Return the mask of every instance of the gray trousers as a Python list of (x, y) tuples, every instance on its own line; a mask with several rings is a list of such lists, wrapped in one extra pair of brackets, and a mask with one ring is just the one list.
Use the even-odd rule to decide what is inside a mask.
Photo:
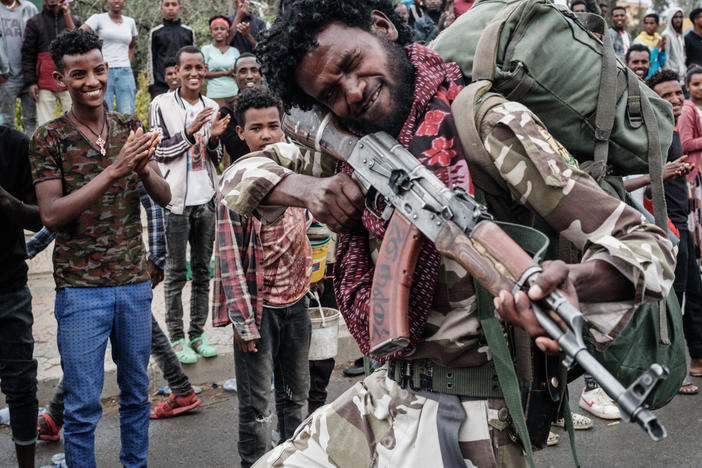
[(168, 256), (164, 282), (164, 290), (166, 306), (166, 320), (169, 337), (172, 342), (185, 337), (183, 322), (182, 290), (187, 280), (186, 251), (187, 245), (190, 244), (190, 264), (192, 275), (192, 286), (189, 330), (187, 335), (190, 341), (203, 335), (203, 328), (208, 316), (209, 302), (210, 261), (213, 249), (216, 217), (214, 199), (202, 205), (188, 206), (181, 215), (174, 214), (166, 210), (166, 237)]

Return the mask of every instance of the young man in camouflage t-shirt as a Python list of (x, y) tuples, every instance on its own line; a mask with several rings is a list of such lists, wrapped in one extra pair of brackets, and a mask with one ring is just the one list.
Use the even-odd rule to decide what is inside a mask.
[(120, 411), (122, 447), (119, 460), (128, 467), (147, 466), (149, 410), (147, 369), (151, 340), (150, 306), (152, 296), (141, 232), (138, 185), (140, 180), (153, 200), (163, 206), (170, 200), (170, 191), (154, 162), (149, 161), (158, 139), (157, 134), (144, 134), (139, 121), (132, 116), (107, 112), (103, 105), (108, 68), (102, 57), (101, 41), (94, 33), (78, 30), (61, 34), (51, 45), (52, 57), (57, 66), (54, 76), (58, 84), (67, 87), (72, 99), (72, 110), (37, 129), (30, 146), (30, 158), (42, 223), (57, 234), (53, 256), (54, 276), (57, 288), (55, 311), (58, 324), (57, 341), (64, 371), (65, 411), (65, 451), (68, 466), (95, 467), (94, 431), (101, 414), (100, 396), (104, 377), (104, 356), (109, 336), (120, 388)]

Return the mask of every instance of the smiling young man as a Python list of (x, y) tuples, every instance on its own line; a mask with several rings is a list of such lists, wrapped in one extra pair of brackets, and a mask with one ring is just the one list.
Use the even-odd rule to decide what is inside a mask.
[[(207, 343), (202, 331), (208, 315), (209, 297), (210, 262), (215, 234), (215, 199), (217, 175), (215, 168), (221, 159), (222, 151), (219, 138), (229, 122), (229, 116), (220, 117), (217, 102), (200, 94), (200, 87), (205, 77), (206, 67), (203, 53), (193, 45), (180, 48), (176, 56), (177, 70), (182, 85), (174, 91), (159, 95), (151, 104), (149, 110), (150, 127), (161, 131), (162, 139), (156, 150), (155, 157), (171, 189), (172, 198), (166, 209), (166, 236), (168, 255), (164, 284), (168, 332), (174, 349), (181, 363), (187, 364), (197, 362), (197, 353), (204, 357), (215, 357), (218, 350)], [(189, 334), (186, 342), (183, 326), (182, 290), (186, 282), (186, 247), (190, 244), (190, 263), (192, 274), (192, 292)]]
[[(234, 112), (234, 108), (238, 96), (234, 96), (234, 98), (225, 103), (220, 109), (222, 116), (228, 115), (231, 117), (228, 125), (221, 137), (225, 150), (223, 162), (225, 168), (240, 157), (250, 152), (249, 148), (244, 140), (240, 138), (237, 129), (237, 122)], [(243, 90), (263, 85), (263, 80), (260, 70), (260, 63), (254, 54), (247, 52), (238, 57), (234, 65), (234, 78), (240, 94)]]
[(651, 64), (651, 54), (649, 49), (646, 45), (634, 42), (627, 52), (625, 56), (627, 67), (633, 71), (640, 79), (644, 80), (648, 75)]
[[(306, 293), (309, 288), (312, 269), (311, 248), (306, 235), (306, 220), (304, 208), (287, 208), (278, 223), (265, 225), (253, 217), (239, 215), (220, 203), (218, 207), (218, 226), (213, 304), (213, 321), (218, 327), (233, 323), (235, 368), (238, 389), (239, 421), (238, 448), (242, 467), (248, 468), (270, 448), (271, 440), (269, 393), (271, 377), (275, 372), (275, 401), (281, 440), (290, 438), (302, 420), (302, 409), (308, 394), (310, 379), (308, 360), (311, 326)], [(243, 90), (234, 104), (238, 135), (247, 144), (250, 151), (259, 151), (271, 144), (283, 141), (284, 136), (281, 126), (282, 103), (268, 88), (257, 87)]]
[[(491, 355), (481, 336), (472, 278), (452, 260), (442, 257), (430, 242), (422, 243), (409, 299), (410, 346), (389, 361), (394, 373), (383, 366), (332, 403), (318, 410), (297, 430), (294, 437), (260, 459), (257, 466), (334, 466), (361, 465), (446, 466), (464, 466), (468, 459), (474, 466), (524, 466), (522, 449), (512, 440), (508, 413), (497, 389), (488, 394), (464, 386), (453, 388), (429, 377), (443, 371), (465, 382), (476, 381), (481, 366), (489, 366)], [(450, 105), (464, 85), (461, 70), (422, 45), (410, 44), (410, 30), (393, 9), (390, 0), (297, 0), (279, 17), (259, 45), (267, 81), (288, 106), (322, 105), (357, 133), (384, 130), (393, 136), (449, 187), (456, 185), (470, 191), (473, 180), (464, 159)], [(586, 321), (605, 347), (628, 320), (640, 300), (658, 300), (666, 294), (673, 281), (673, 249), (661, 229), (643, 223), (641, 215), (605, 194), (589, 176), (579, 170), (528, 109), (518, 103), (506, 102), (490, 109), (478, 125), (481, 142), (494, 165), (495, 183), (502, 188), (490, 205), (519, 223), (534, 212), (583, 251), (583, 263), (568, 265), (560, 261), (548, 263), (528, 294), (533, 300), (560, 286), (574, 302), (581, 301)], [(330, 156), (303, 154), (291, 145), (279, 143), (237, 161), (222, 178), (220, 185), (227, 207), (243, 215), (255, 215), (268, 224), (277, 220), (286, 206), (307, 207), (315, 218), (340, 234), (334, 273), (335, 297), (347, 324), (363, 353), (369, 354), (368, 316), (375, 257), (386, 230), (383, 221), (366, 208), (361, 190), (349, 175), (350, 167), (338, 164)], [(555, 351), (557, 346), (537, 324), (524, 293), (501, 292), (493, 304), (504, 320), (526, 329), (541, 349)], [(591, 313), (590, 302), (606, 302), (595, 305), (602, 314)], [(633, 259), (644, 253), (645, 263)], [(447, 414), (457, 418), (449, 423)]]
[(90, 31), (75, 30), (66, 32), (52, 42), (50, 51), (57, 68), (54, 77), (58, 84), (67, 88), (72, 100), (72, 108), (62, 116), (40, 127), (31, 141), (30, 159), (41, 218), (44, 225), (56, 234), (53, 261), (57, 291), (55, 309), (58, 326), (57, 338), (64, 374), (65, 410), (65, 451), (68, 466), (95, 467), (94, 432), (101, 414), (100, 394), (103, 386), (105, 349), (110, 338), (120, 388), (121, 464), (130, 467), (147, 466), (149, 410), (147, 368), (151, 341), (150, 311), (152, 294), (142, 238), (138, 188), (140, 181), (151, 198), (163, 207), (170, 199), (170, 191), (155, 162), (149, 160), (158, 141), (157, 133), (143, 134), (140, 122), (132, 116), (107, 112), (103, 104), (109, 69), (102, 56), (100, 38)]
[(611, 9), (611, 26), (609, 30), (615, 53), (620, 60), (625, 63), (625, 55), (631, 44), (631, 37), (625, 28), (627, 20), (627, 10), (621, 6), (616, 6)]

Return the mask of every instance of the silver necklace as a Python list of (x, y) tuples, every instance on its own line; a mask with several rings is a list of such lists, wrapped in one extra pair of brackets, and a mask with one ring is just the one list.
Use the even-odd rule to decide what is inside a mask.
[(95, 144), (99, 146), (101, 155), (104, 156), (106, 155), (106, 151), (105, 146), (106, 141), (102, 138), (102, 134), (105, 128), (107, 120), (107, 116), (105, 112), (104, 116), (103, 123), (99, 134), (97, 133), (91, 128), (86, 124), (79, 120), (71, 108), (71, 114), (75, 120), (86, 128), (97, 137)]

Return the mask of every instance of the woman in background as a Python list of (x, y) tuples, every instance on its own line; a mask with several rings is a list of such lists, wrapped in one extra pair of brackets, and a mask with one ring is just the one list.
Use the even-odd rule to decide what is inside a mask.
[(206, 73), (207, 85), (206, 96), (214, 100), (221, 106), (238, 94), (238, 89), (233, 77), (235, 61), (240, 54), (236, 48), (230, 46), (227, 40), (230, 24), (229, 18), (219, 15), (210, 18), (209, 24), (214, 43), (205, 46), (201, 49), (208, 69)]

